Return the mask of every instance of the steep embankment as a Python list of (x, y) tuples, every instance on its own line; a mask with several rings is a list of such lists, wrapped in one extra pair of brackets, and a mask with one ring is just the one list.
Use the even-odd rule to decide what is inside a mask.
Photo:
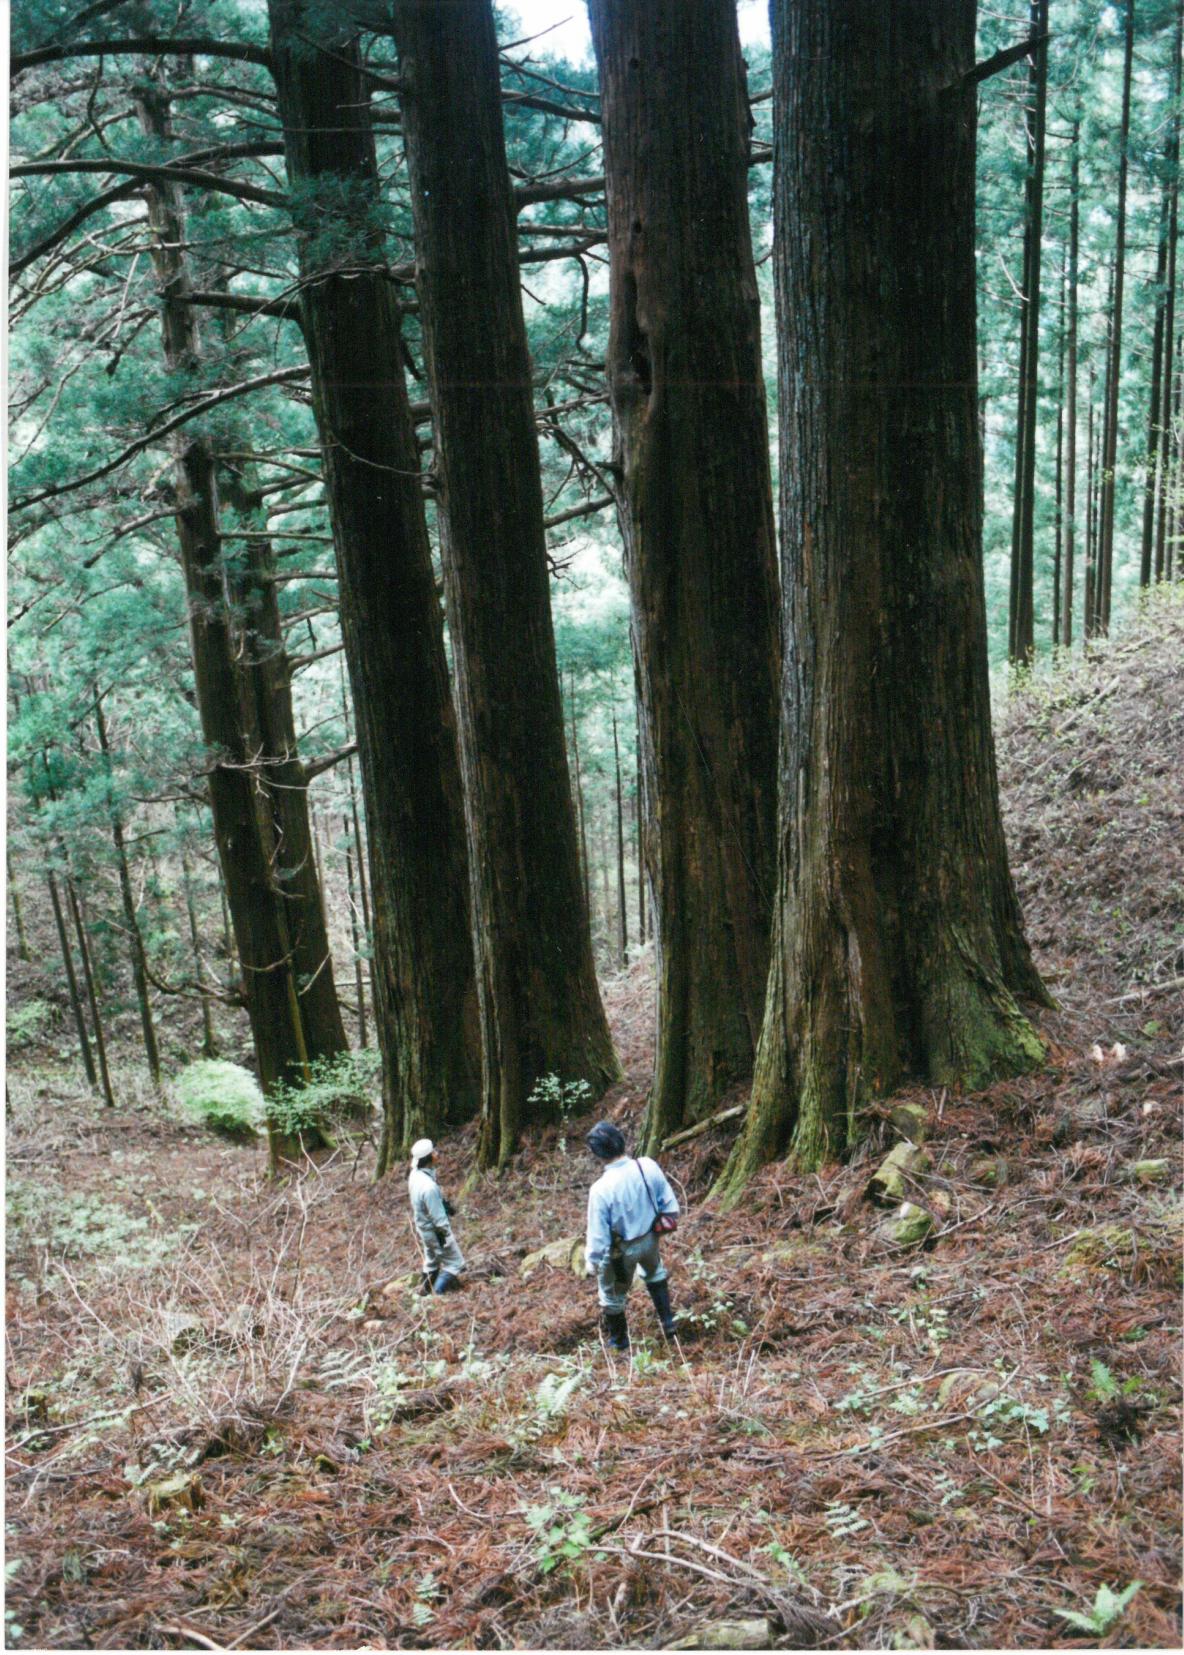
[[(590, 1168), (578, 1147), (585, 1122), (522, 1155), (508, 1177), (475, 1185), (456, 1220), (474, 1270), (463, 1295), (425, 1303), (404, 1286), (416, 1262), (400, 1179), (374, 1188), (343, 1153), (289, 1188), (265, 1184), (262, 1156), (217, 1146), (147, 1102), (112, 1119), (45, 1071), (12, 1077), (9, 1385), (11, 1606), (27, 1646), (658, 1646), (720, 1621), (748, 1623), (725, 1639), (844, 1646), (1030, 1647), (1087, 1642), (1172, 1646), (1178, 1641), (1179, 1489), (1180, 1023), (1184, 873), (1184, 610), (1175, 602), (1012, 707), (999, 739), (1009, 830), (1032, 939), (1061, 1009), (1044, 1017), (1049, 1066), (969, 1099), (918, 1090), (908, 1096), (926, 1142), (906, 1159), (903, 1192), (931, 1224), (923, 1247), (893, 1240), (901, 1209), (868, 1200), (868, 1183), (908, 1114), (884, 1109), (858, 1162), (803, 1179), (770, 1167), (738, 1211), (720, 1216), (703, 1199), (728, 1145), (718, 1133), (670, 1153), (689, 1211), (667, 1254), (689, 1338), (680, 1351), (657, 1344), (647, 1298), (633, 1294), (634, 1363), (610, 1359), (597, 1341), (593, 1288), (559, 1264), (521, 1273), (526, 1254), (579, 1231)], [(643, 966), (608, 994), (632, 1076), (610, 1103), (626, 1125), (640, 1112), (648, 1022)], [(444, 1147), (445, 1179), (459, 1186), (471, 1144), (461, 1137)], [(1107, 1601), (1139, 1581), (1138, 1591), (1107, 1621)], [(1060, 1613), (1097, 1616), (1093, 1635)]]

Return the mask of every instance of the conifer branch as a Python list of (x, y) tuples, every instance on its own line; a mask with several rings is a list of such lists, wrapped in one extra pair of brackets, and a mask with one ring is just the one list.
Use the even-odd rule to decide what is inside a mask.
[(210, 37), (175, 38), (146, 36), (125, 39), (115, 38), (85, 41), (65, 41), (13, 55), (9, 66), (14, 77), (25, 70), (75, 57), (120, 55), (221, 57), (271, 68), (270, 54), (266, 49), (241, 42), (229, 42)]

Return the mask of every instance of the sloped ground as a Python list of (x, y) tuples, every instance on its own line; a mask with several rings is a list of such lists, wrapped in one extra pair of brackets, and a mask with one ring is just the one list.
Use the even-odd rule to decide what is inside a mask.
[[(370, 1185), (371, 1147), (341, 1153), (284, 1188), (267, 1185), (261, 1153), (224, 1147), (182, 1125), (135, 1087), (114, 1119), (45, 1067), (11, 1076), (8, 1408), (11, 1643), (26, 1647), (659, 1647), (725, 1619), (784, 1647), (1179, 1646), (1180, 994), (1184, 975), (1184, 613), (1177, 602), (1014, 706), (999, 740), (1011, 842), (1031, 935), (1061, 1008), (1044, 1019), (1048, 1068), (966, 1099), (922, 1091), (931, 1160), (913, 1192), (939, 1216), (938, 1234), (921, 1250), (891, 1245), (865, 1188), (894, 1131), (878, 1120), (859, 1163), (805, 1178), (768, 1168), (740, 1209), (722, 1216), (705, 1199), (728, 1148), (725, 1134), (699, 1139), (665, 1159), (687, 1194), (688, 1216), (666, 1249), (688, 1339), (674, 1352), (659, 1344), (645, 1292), (633, 1293), (634, 1362), (609, 1357), (597, 1340), (593, 1285), (546, 1264), (523, 1282), (522, 1256), (580, 1228), (592, 1166), (579, 1148), (586, 1121), (524, 1153), (509, 1177), (476, 1183), (456, 1220), (474, 1270), (463, 1294), (423, 1302), (401, 1284), (417, 1263), (401, 1179)], [(605, 1107), (626, 1125), (640, 1116), (650, 1033), (645, 961), (607, 990), (630, 1077)], [(1138, 1583), (1126, 1609), (1092, 1633), (1061, 1617)], [(445, 1146), (443, 1179), (458, 1189), (472, 1148), (464, 1136)]]

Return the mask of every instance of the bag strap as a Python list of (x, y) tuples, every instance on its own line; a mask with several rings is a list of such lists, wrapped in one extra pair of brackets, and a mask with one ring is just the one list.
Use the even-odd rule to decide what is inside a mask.
[(654, 1198), (639, 1159), (635, 1157), (634, 1162), (641, 1176), (655, 1213), (655, 1217), (661, 1216), (661, 1212)]

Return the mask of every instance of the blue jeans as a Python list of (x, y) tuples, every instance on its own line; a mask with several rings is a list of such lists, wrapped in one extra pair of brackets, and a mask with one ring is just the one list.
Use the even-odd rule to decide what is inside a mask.
[(667, 1271), (660, 1257), (659, 1238), (651, 1231), (642, 1236), (628, 1241), (614, 1243), (617, 1252), (602, 1262), (597, 1272), (599, 1305), (606, 1310), (619, 1311), (624, 1309), (627, 1295), (639, 1268), (647, 1284), (667, 1280)]

